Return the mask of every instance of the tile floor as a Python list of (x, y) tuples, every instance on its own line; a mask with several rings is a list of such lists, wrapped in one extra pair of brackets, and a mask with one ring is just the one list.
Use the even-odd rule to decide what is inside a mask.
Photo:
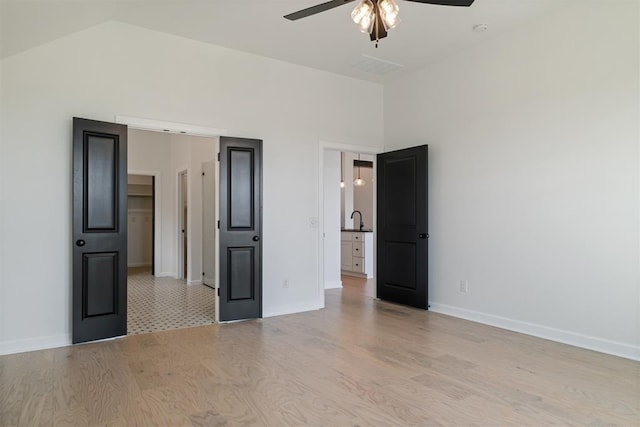
[(131, 268), (128, 273), (128, 286), (127, 333), (130, 335), (197, 326), (214, 323), (214, 290), (204, 285), (191, 285), (187, 286), (186, 281), (170, 278), (157, 278), (151, 275), (149, 270), (145, 268)]

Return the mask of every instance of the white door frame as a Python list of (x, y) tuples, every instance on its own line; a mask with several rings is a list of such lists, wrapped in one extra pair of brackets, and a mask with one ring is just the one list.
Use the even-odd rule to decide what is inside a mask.
[[(129, 128), (134, 129), (168, 133), (214, 138), (216, 151), (219, 152), (219, 137), (228, 135), (227, 129), (209, 127), (161, 120), (147, 119), (121, 115), (116, 115), (114, 119), (115, 123), (124, 124)], [(160, 178), (160, 174), (157, 172), (156, 191), (156, 220), (156, 242), (160, 242), (161, 236), (161, 223), (159, 220), (161, 213), (159, 192)], [(215, 161), (215, 177), (215, 221), (219, 221), (219, 162)], [(215, 321), (219, 323), (219, 298), (215, 297)], [(161, 250), (156, 250), (156, 269), (162, 264)], [(219, 233), (215, 234), (215, 250), (219, 255)], [(217, 296), (219, 286), (219, 275), (215, 274), (215, 291)], [(217, 273), (219, 270), (219, 256), (217, 256), (215, 268)]]
[[(374, 155), (384, 152), (384, 148), (360, 145), (336, 143), (324, 141), (320, 141), (319, 146), (319, 167), (318, 171), (319, 181), (318, 197), (319, 201), (318, 215), (319, 219), (318, 236), (318, 300), (320, 308), (325, 308), (325, 303), (324, 292), (325, 292), (324, 269), (324, 226), (325, 222), (324, 213), (324, 174), (325, 152), (329, 151), (350, 152)], [(376, 233), (377, 217), (377, 191), (374, 186), (373, 193), (373, 221), (372, 228), (374, 233)], [(377, 247), (374, 243), (374, 252), (373, 256), (374, 262), (374, 272), (377, 261), (376, 256)], [(376, 169), (376, 161), (374, 157), (374, 172)], [(334, 250), (340, 251), (339, 247)]]

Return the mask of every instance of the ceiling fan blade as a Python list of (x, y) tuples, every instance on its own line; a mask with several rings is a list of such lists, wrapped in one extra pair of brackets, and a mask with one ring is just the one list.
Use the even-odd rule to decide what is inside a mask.
[(437, 5), (450, 6), (455, 6), (468, 7), (473, 4), (474, 0), (404, 0), (406, 1), (420, 3)]
[(335, 8), (344, 4), (349, 3), (356, 0), (333, 0), (325, 3), (319, 4), (299, 11), (283, 16), (287, 19), (293, 21)]

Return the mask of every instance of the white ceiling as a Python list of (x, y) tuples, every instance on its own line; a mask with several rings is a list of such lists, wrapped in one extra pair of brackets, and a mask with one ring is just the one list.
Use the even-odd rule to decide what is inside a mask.
[[(478, 0), (469, 8), (435, 6), (399, 0), (401, 22), (376, 49), (366, 34), (360, 33), (349, 17), (357, 1), (317, 15), (292, 22), (284, 19), (284, 15), (328, 0), (105, 0), (58, 1), (54, 0), (0, 0), (0, 56), (4, 58), (72, 33), (112, 20), (118, 21), (154, 30), (366, 80), (382, 82), (415, 70), (455, 52), (494, 37), (508, 37), (509, 33), (533, 20), (567, 5), (568, 1), (548, 0)], [(364, 54), (404, 66), (385, 76), (365, 72), (351, 67)], [(484, 33), (472, 32), (472, 26), (477, 23), (489, 23), (489, 30)]]

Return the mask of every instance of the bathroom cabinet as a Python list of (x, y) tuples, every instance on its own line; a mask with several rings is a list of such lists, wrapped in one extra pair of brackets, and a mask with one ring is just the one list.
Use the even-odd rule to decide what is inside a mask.
[(361, 277), (373, 278), (373, 233), (369, 231), (359, 231), (343, 230), (341, 233), (341, 270), (343, 274)]

